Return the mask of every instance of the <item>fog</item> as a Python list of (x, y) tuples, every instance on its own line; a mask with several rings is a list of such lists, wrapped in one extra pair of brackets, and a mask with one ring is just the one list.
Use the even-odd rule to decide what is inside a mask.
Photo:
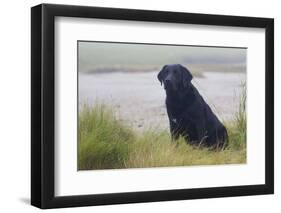
[(97, 102), (101, 102), (113, 107), (116, 117), (136, 129), (141, 131), (150, 128), (155, 128), (168, 129), (168, 118), (166, 113), (165, 100), (165, 92), (157, 78), (157, 75), (162, 66), (173, 63), (180, 63), (187, 67), (192, 73), (194, 77), (192, 82), (218, 117), (222, 120), (227, 121), (233, 120), (238, 109), (239, 103), (239, 96), (242, 90), (241, 85), (246, 82), (246, 59), (247, 49), (243, 48), (225, 48), (211, 47), (177, 46), (150, 45), (111, 43), (79, 42), (78, 48), (79, 80), (79, 104), (80, 106), (86, 103), (92, 106)]
[(105, 72), (107, 67), (110, 71), (111, 67), (116, 67), (125, 69), (130, 67), (147, 70), (168, 64), (180, 63), (181, 64), (197, 64), (204, 65), (208, 64), (223, 65), (227, 64), (230, 66), (246, 66), (246, 57), (247, 49), (245, 48), (210, 47), (196, 46), (180, 46), (162, 45), (140, 44), (118, 43), (90, 42), (78, 42), (78, 50), (79, 72), (93, 72), (98, 68), (103, 68)]

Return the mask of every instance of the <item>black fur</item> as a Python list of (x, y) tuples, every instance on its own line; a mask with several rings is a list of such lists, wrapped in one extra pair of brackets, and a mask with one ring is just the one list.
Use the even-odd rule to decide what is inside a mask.
[(193, 76), (185, 67), (179, 64), (172, 65), (165, 65), (158, 75), (159, 81), (164, 84), (164, 87), (166, 91), (166, 101), (167, 113), (169, 118), (171, 137), (175, 140), (182, 136), (188, 141), (193, 144), (202, 144), (210, 146), (222, 146), (227, 142), (228, 138), (227, 130), (219, 120), (191, 82)]

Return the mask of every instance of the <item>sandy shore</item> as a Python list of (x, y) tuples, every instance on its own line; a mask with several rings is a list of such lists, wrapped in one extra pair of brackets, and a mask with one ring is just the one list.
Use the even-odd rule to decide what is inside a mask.
[[(125, 120), (126, 124), (140, 131), (144, 129), (156, 128), (165, 129), (169, 128), (165, 105), (165, 92), (157, 78), (158, 71), (153, 72), (137, 73), (120, 72), (116, 73), (92, 74), (79, 74), (79, 105), (86, 102), (91, 105), (98, 101), (113, 106), (116, 112), (116, 116), (121, 120)], [(241, 92), (241, 83), (246, 81), (246, 74), (240, 73), (204, 72), (204, 78), (195, 77), (192, 82), (199, 91), (215, 113), (222, 120), (231, 120), (238, 109), (239, 100), (239, 96)]]

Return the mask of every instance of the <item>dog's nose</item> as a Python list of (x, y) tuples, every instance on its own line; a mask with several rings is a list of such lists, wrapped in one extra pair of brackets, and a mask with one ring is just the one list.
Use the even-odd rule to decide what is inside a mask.
[(168, 85), (169, 84), (172, 82), (168, 79), (165, 79), (164, 83)]

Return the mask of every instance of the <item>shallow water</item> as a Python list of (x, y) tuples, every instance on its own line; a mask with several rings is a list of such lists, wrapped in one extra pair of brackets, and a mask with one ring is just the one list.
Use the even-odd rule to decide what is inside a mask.
[[(152, 71), (154, 72), (134, 73), (122, 72), (114, 73), (92, 74), (85, 74), (79, 73), (79, 105), (86, 102), (91, 105), (97, 101), (113, 106), (116, 112), (116, 116), (121, 120), (123, 120), (129, 125), (136, 129), (141, 130), (151, 128), (156, 128), (167, 129), (169, 128), (165, 105), (165, 92), (157, 78), (158, 71)], [(246, 81), (246, 74), (240, 73), (204, 72), (204, 78), (194, 78), (192, 82), (213, 110), (216, 115), (222, 120), (229, 120), (233, 119), (235, 113), (238, 109), (239, 101), (239, 97), (242, 88), (241, 83)]]

